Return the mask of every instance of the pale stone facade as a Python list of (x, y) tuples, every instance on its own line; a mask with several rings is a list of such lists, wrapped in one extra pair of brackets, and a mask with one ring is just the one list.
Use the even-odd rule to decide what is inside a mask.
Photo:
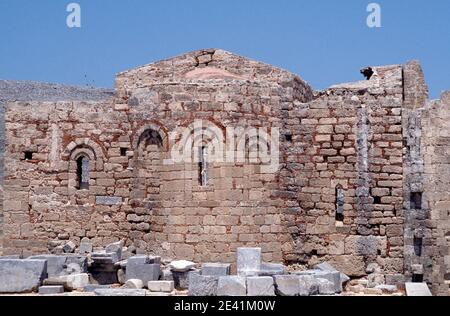
[[(105, 101), (85, 102), (17, 102), (7, 104), (5, 114), (6, 138), (3, 254), (30, 254), (55, 251), (69, 239), (79, 246), (82, 239), (89, 239), (98, 247), (121, 240), (143, 252), (199, 262), (234, 262), (237, 247), (262, 247), (264, 261), (315, 264), (326, 260), (353, 278), (368, 275), (368, 267), (375, 267), (387, 284), (396, 284), (422, 276), (438, 294), (448, 294), (449, 263), (450, 201), (447, 190), (449, 184), (450, 130), (445, 117), (450, 117), (450, 105), (448, 93), (439, 101), (427, 103), (427, 89), (418, 63), (369, 68), (364, 71), (370, 80), (334, 86), (324, 91), (316, 92), (304, 81), (291, 73), (219, 50), (199, 51), (118, 74), (116, 80), (116, 96)], [(280, 165), (276, 172), (265, 172), (262, 162), (226, 162), (167, 164), (172, 148), (171, 132), (181, 127), (187, 127), (199, 120), (210, 126), (225, 138), (228, 127), (280, 129)]]

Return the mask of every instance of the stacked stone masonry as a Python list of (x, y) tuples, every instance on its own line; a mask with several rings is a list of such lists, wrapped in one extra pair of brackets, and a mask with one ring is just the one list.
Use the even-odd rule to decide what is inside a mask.
[[(5, 110), (5, 153), (3, 254), (24, 256), (53, 252), (70, 240), (79, 248), (81, 241), (88, 239), (98, 248), (120, 240), (144, 253), (199, 262), (233, 263), (233, 271), (238, 247), (261, 247), (264, 262), (313, 265), (326, 261), (353, 278), (367, 276), (369, 267), (376, 265), (387, 284), (400, 285), (420, 277), (431, 285), (435, 294), (449, 295), (450, 254), (449, 250), (450, 172), (450, 98), (447, 92), (441, 100), (430, 102), (420, 65), (416, 63), (370, 68), (372, 75), (366, 81), (337, 85), (323, 91), (313, 91), (306, 82), (291, 73), (220, 50), (198, 51), (117, 74), (115, 96), (101, 101), (93, 101), (9, 102)], [(177, 129), (190, 126), (199, 120), (225, 138), (227, 127), (280, 129), (280, 164), (276, 173), (265, 172), (262, 162), (213, 162), (207, 165), (208, 183), (199, 182), (199, 163), (167, 164), (172, 146), (171, 133)], [(88, 179), (80, 190), (79, 174)], [(202, 138), (206, 145), (211, 139)], [(82, 165), (83, 157), (88, 165)]]

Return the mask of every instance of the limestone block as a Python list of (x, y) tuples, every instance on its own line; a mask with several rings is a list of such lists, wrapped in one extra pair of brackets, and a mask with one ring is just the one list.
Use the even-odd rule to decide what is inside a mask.
[(406, 295), (409, 296), (423, 297), (428, 296), (432, 296), (432, 294), (427, 284), (425, 283), (407, 283), (405, 284), (406, 290)]
[(42, 286), (40, 287), (39, 288), (39, 294), (42, 295), (49, 295), (60, 294), (64, 293), (64, 287), (62, 286)]
[(322, 279), (320, 278), (318, 279), (317, 279), (319, 287), (319, 294), (322, 295), (332, 295), (336, 293), (335, 290), (335, 284), (326, 279)]
[(264, 276), (260, 277), (248, 277), (247, 280), (247, 295), (250, 296), (254, 297), (269, 296), (275, 296), (275, 293), (274, 280), (272, 277), (268, 276)]
[(174, 281), (152, 281), (148, 282), (148, 289), (152, 292), (162, 292), (171, 293), (174, 289)]
[(207, 276), (226, 276), (230, 275), (231, 264), (211, 263), (204, 263), (201, 270), (201, 274)]
[(261, 269), (261, 248), (237, 248), (237, 265), (238, 275), (243, 276), (256, 276)]
[(46, 276), (47, 272), (47, 262), (44, 260), (34, 260), (30, 259), (24, 260), (16, 260), (6, 259), (4, 260), (0, 260), (0, 293), (26, 293), (36, 291)]
[(284, 275), (282, 276), (274, 276), (275, 283), (276, 287), (276, 293), (281, 296), (298, 296), (300, 288), (299, 290), (300, 285), (299, 281), (299, 277), (295, 275)]
[(96, 296), (115, 297), (127, 297), (129, 296), (134, 297), (147, 296), (147, 294), (146, 290), (142, 289), (96, 289), (94, 292)]
[(218, 282), (217, 295), (220, 296), (246, 296), (247, 292), (246, 277), (234, 276), (223, 276), (219, 278)]
[(196, 267), (195, 266), (196, 264), (192, 262), (184, 260), (177, 260), (179, 261), (174, 261), (169, 264), (170, 269), (175, 272), (186, 272), (191, 270)]
[(203, 276), (196, 272), (189, 272), (189, 287), (188, 296), (217, 296), (217, 291), (219, 278), (214, 276)]
[(287, 267), (282, 264), (270, 263), (262, 263), (258, 272), (259, 277), (260, 276), (267, 276), (282, 275), (286, 274), (286, 268)]
[(160, 264), (139, 264), (129, 260), (127, 264), (126, 271), (126, 280), (135, 279), (142, 280), (145, 285), (150, 281), (155, 281), (159, 280), (161, 272), (161, 268)]
[(130, 279), (129, 281), (128, 279), (122, 288), (127, 289), (142, 289), (144, 288), (144, 284), (142, 280), (136, 279)]

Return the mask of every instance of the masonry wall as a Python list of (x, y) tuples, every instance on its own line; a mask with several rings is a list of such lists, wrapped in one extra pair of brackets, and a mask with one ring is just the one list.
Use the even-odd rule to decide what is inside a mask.
[[(295, 134), (292, 146), (286, 152), (286, 172), (292, 176), (283, 179), (292, 192), (291, 206), (297, 201), (297, 206), (286, 208), (286, 224), (295, 241), (287, 256), (288, 261), (312, 264), (324, 261), (328, 261), (347, 274), (354, 277), (366, 275), (366, 267), (371, 263), (377, 263), (389, 283), (396, 283), (403, 273), (403, 236), (402, 187), (403, 183), (402, 136), (401, 120), (403, 95), (401, 66), (374, 68), (375, 74), (369, 81), (337, 86), (318, 94), (315, 100), (309, 103), (294, 103), (287, 112), (286, 128)], [(337, 188), (342, 188), (344, 193), (344, 217), (336, 219)]]
[(450, 93), (447, 92), (442, 95), (441, 100), (433, 101), (424, 108), (422, 112), (422, 121), (423, 131), (422, 144), (424, 156), (424, 208), (429, 211), (429, 219), (426, 223), (427, 232), (431, 230), (424, 238), (424, 259), (421, 263), (425, 272), (426, 281), (432, 285), (433, 294), (450, 296), (449, 284), (450, 286), (450, 194), (449, 190), (450, 184), (450, 131), (449, 127), (450, 111)]

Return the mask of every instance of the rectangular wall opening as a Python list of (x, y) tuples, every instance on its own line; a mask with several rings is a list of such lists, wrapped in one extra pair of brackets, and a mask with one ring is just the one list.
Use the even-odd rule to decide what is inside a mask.
[(412, 192), (411, 194), (410, 201), (410, 205), (411, 209), (421, 210), (422, 208), (422, 193), (420, 192)]
[(423, 239), (418, 237), (414, 237), (414, 251), (416, 256), (421, 257), (422, 255), (423, 243)]
[(413, 283), (423, 283), (424, 277), (422, 274), (414, 274), (412, 280)]

